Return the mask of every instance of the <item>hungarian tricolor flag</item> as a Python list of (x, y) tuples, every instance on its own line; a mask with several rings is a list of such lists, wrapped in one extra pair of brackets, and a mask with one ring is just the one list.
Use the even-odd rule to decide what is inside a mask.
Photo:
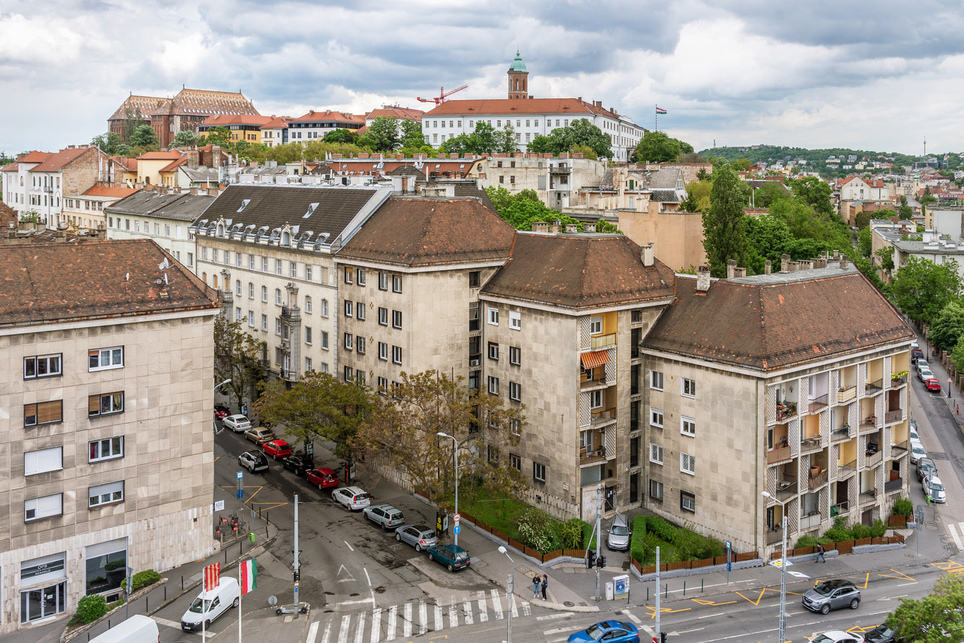
[(667, 112), (665, 109), (659, 108), (657, 105), (656, 110), (656, 114), (666, 114)]
[(211, 591), (217, 588), (219, 583), (220, 567), (220, 562), (204, 567), (204, 591)]
[(256, 588), (256, 582), (257, 570), (256, 559), (252, 559), (241, 563), (240, 569), (240, 578), (241, 594), (243, 595), (248, 593)]

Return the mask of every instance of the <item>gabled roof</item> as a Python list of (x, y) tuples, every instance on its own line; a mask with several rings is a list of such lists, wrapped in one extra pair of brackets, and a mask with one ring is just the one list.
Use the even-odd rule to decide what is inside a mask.
[(365, 125), (365, 117), (361, 115), (357, 115), (329, 110), (323, 112), (311, 110), (307, 114), (290, 120), (289, 123), (308, 122), (336, 122), (353, 123)]
[(67, 148), (49, 156), (39, 165), (29, 170), (32, 172), (55, 172), (63, 170), (67, 166), (89, 150), (96, 149), (90, 146), (80, 146)]
[(19, 170), (19, 163), (13, 162), (1, 168), (0, 167), (0, 172), (15, 171)]
[(617, 119), (622, 117), (615, 113), (574, 98), (531, 98), (527, 99), (492, 99), (470, 100), (448, 100), (424, 114), (423, 118), (439, 116), (461, 115), (465, 116), (482, 115), (548, 114), (577, 118), (587, 118), (597, 114)]
[(423, 267), (498, 261), (507, 261), (516, 233), (512, 227), (475, 199), (410, 197), (393, 196), (370, 217), (338, 253), (338, 257), (411, 267)]
[(705, 293), (696, 292), (696, 278), (681, 275), (677, 282), (677, 300), (665, 310), (643, 342), (645, 348), (765, 371), (777, 370), (852, 352), (913, 339), (914, 335), (896, 310), (852, 265), (843, 271), (837, 262), (831, 262), (827, 268), (736, 279), (714, 281)]
[(15, 228), (20, 220), (16, 211), (0, 200), (0, 235), (5, 234), (10, 227), (11, 222)]
[(151, 115), (161, 104), (165, 102), (165, 98), (130, 95), (121, 105), (107, 120), (122, 120), (126, 118), (126, 108), (130, 107), (132, 113), (136, 116), (136, 112), (140, 110), (142, 120), (150, 120)]
[(420, 121), (421, 117), (425, 112), (421, 110), (409, 108), (404, 108), (397, 106), (388, 106), (373, 110), (366, 115), (366, 120), (372, 120), (379, 117), (385, 117), (403, 119), (407, 120)]
[(152, 115), (176, 114), (182, 116), (198, 116), (220, 114), (258, 114), (252, 103), (241, 92), (227, 92), (191, 89), (183, 89), (172, 99), (166, 100), (153, 111)]
[(128, 172), (137, 172), (137, 159), (118, 156), (111, 156), (110, 159), (116, 164)]
[(675, 280), (673, 271), (656, 258), (653, 266), (643, 266), (640, 246), (624, 235), (608, 234), (540, 234), (523, 232), (518, 235), (509, 263), (495, 274), (481, 290), (487, 295), (517, 299), (573, 309), (624, 305), (636, 302), (665, 300), (673, 297)]
[(160, 173), (171, 173), (176, 171), (178, 167), (186, 164), (188, 160), (187, 155), (184, 155), (179, 158), (173, 161), (164, 167), (157, 171)]
[(217, 310), (219, 296), (186, 268), (169, 256), (152, 240), (111, 240), (76, 243), (42, 243), (0, 246), (0, 326), (44, 324), (82, 319), (165, 313), (204, 309)]
[(219, 169), (215, 167), (199, 166), (193, 168), (185, 166), (181, 166), (180, 171), (194, 183), (205, 182), (219, 184), (219, 177), (220, 179)]
[(184, 154), (176, 149), (171, 151), (161, 152), (162, 151), (147, 152), (136, 158), (139, 161), (162, 161), (164, 160), (171, 161), (179, 159)]
[(212, 127), (236, 125), (250, 125), (259, 127), (264, 127), (277, 119), (273, 117), (250, 114), (216, 114), (208, 117), (205, 121), (200, 124), (200, 127)]
[(139, 191), (139, 189), (114, 187), (106, 187), (96, 186), (91, 188), (84, 193), (84, 196), (97, 197), (107, 197), (124, 198), (133, 194)]
[(189, 193), (174, 194), (160, 193), (150, 190), (140, 190), (135, 193), (106, 207), (105, 212), (116, 215), (125, 215), (192, 222), (208, 208), (214, 201), (216, 197), (212, 195), (193, 195)]
[(19, 156), (17, 160), (23, 163), (42, 163), (53, 154), (47, 152), (31, 151), (29, 153)]
[(272, 129), (285, 128), (288, 126), (288, 122), (292, 119), (286, 116), (278, 117), (271, 116), (269, 121), (262, 125), (260, 129)]

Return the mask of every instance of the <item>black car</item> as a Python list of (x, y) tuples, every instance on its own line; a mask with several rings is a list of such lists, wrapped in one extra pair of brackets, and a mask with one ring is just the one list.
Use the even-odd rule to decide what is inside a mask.
[(884, 623), (863, 634), (864, 640), (868, 643), (895, 643), (895, 632), (887, 627)]
[(313, 469), (314, 467), (313, 461), (308, 457), (304, 455), (297, 455), (293, 454), (283, 459), (283, 464), (284, 468), (292, 471), (297, 475), (303, 477), (305, 476), (307, 471)]
[(916, 468), (917, 478), (920, 483), (929, 475), (937, 475), (937, 470), (936, 465), (931, 458), (921, 458), (917, 463)]

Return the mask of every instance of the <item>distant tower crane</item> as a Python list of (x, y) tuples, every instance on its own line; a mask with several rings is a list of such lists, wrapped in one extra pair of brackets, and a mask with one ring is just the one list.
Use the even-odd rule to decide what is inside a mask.
[(453, 94), (462, 90), (466, 89), (469, 85), (464, 85), (453, 90), (446, 92), (442, 86), (440, 89), (440, 96), (426, 99), (426, 98), (417, 97), (417, 100), (423, 102), (432, 102), (438, 105), (444, 103), (447, 98)]

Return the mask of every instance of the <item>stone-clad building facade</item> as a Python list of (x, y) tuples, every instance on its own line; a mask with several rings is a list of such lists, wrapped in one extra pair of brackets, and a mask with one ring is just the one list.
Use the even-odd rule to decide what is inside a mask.
[(4, 446), (0, 453), (0, 585), (4, 588), (0, 605), (0, 633), (8, 633), (74, 609), (85, 594), (117, 595), (127, 567), (163, 571), (214, 552), (211, 506), (213, 495), (213, 436), (212, 431), (213, 323), (218, 296), (151, 241), (85, 241), (72, 243), (36, 243), (0, 246), (0, 361), (6, 366), (0, 432)]

